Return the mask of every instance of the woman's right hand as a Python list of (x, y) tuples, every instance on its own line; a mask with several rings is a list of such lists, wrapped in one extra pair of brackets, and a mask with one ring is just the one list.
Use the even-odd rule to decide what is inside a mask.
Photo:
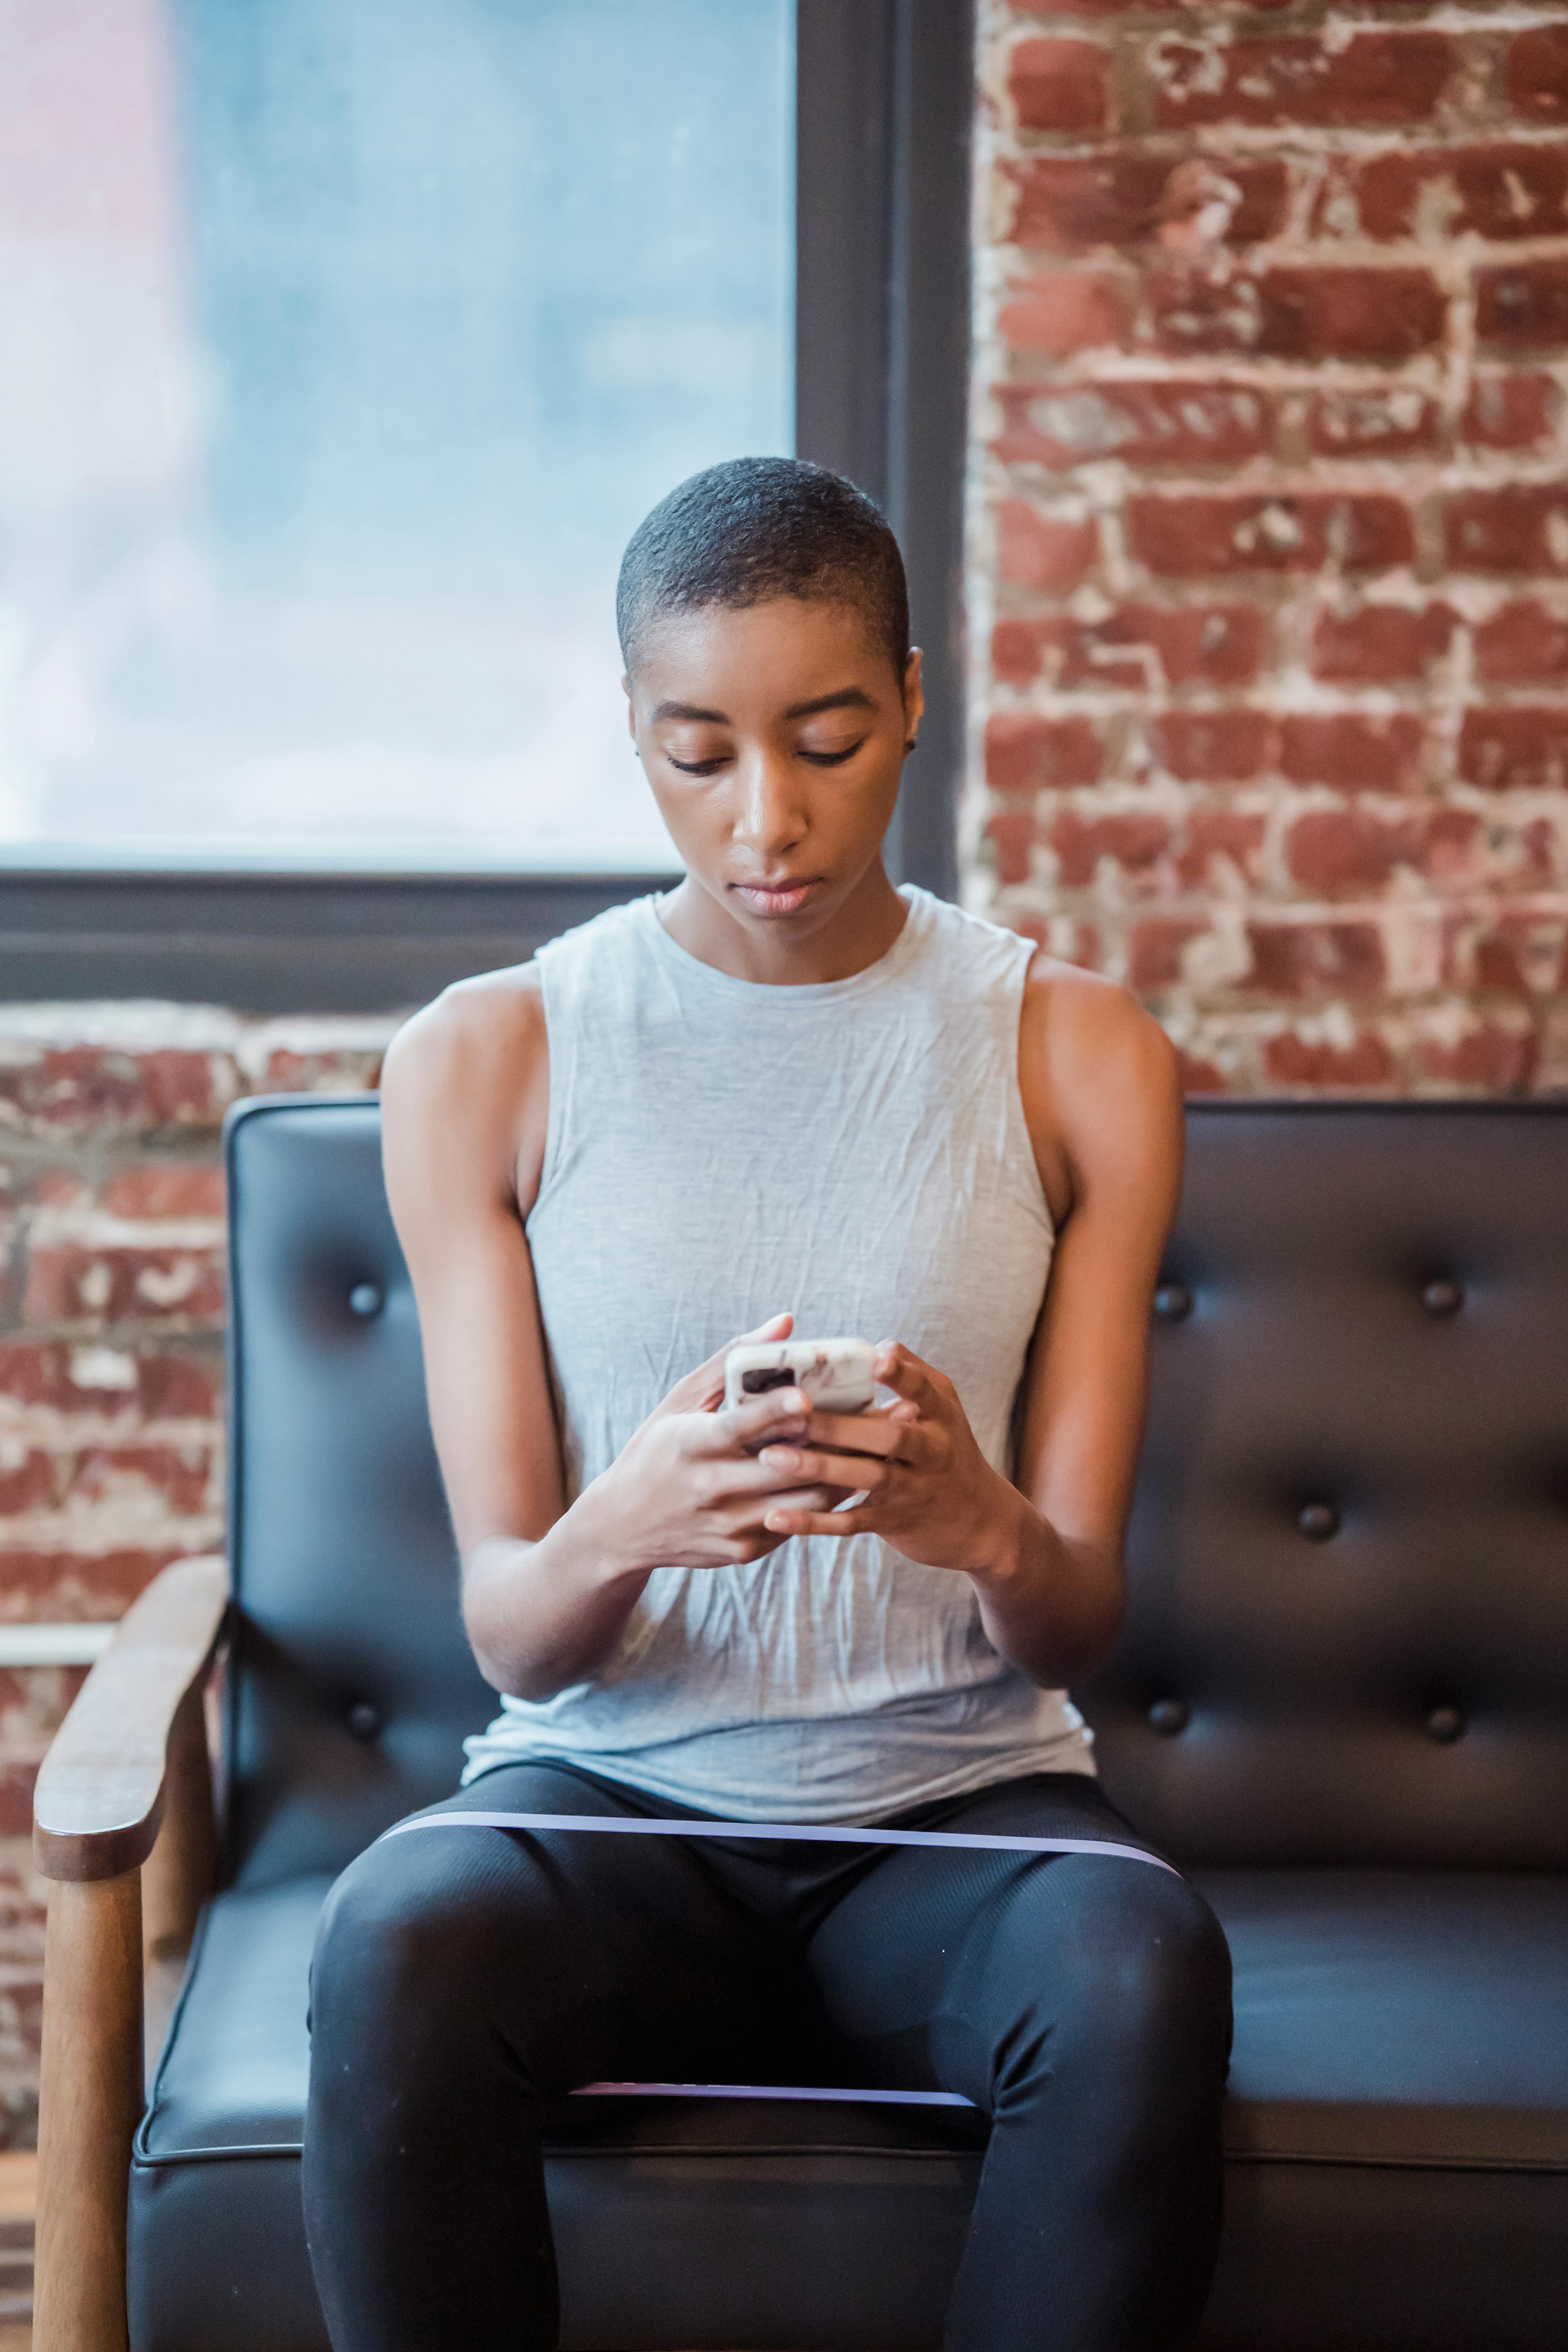
[(709, 1568), (753, 1562), (788, 1540), (762, 1525), (767, 1510), (785, 1507), (823, 1512), (842, 1499), (842, 1489), (789, 1486), (755, 1457), (763, 1443), (787, 1443), (805, 1434), (809, 1402), (798, 1389), (773, 1390), (729, 1410), (723, 1406), (725, 1357), (733, 1346), (784, 1339), (793, 1327), (793, 1318), (783, 1315), (730, 1342), (677, 1383), (630, 1438), (615, 1462), (584, 1489), (574, 1511), (612, 1576), (642, 1576), (661, 1565)]

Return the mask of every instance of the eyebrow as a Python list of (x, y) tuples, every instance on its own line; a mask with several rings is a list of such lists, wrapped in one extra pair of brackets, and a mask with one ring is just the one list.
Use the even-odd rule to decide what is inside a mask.
[[(783, 715), (791, 721), (837, 709), (860, 709), (875, 712), (877, 706), (872, 698), (858, 687), (850, 687), (791, 706)], [(727, 725), (733, 724), (727, 714), (718, 710), (675, 700), (664, 700), (656, 705), (650, 716), (653, 723), (674, 720)]]

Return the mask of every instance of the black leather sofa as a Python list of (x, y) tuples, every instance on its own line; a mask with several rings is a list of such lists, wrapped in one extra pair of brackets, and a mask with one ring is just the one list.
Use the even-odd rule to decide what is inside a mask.
[[(1568, 1106), (1215, 1105), (1194, 1106), (1187, 1195), (1155, 1311), (1152, 1412), (1131, 1542), (1131, 1611), (1113, 1663), (1083, 1695), (1111, 1794), (1188, 1864), (1225, 1922), (1237, 1965), (1225, 2247), (1202, 2342), (1212, 2352), (1562, 2352), (1568, 2340)], [(415, 1309), (382, 1192), (374, 1103), (249, 1103), (231, 1119), (233, 1657), (226, 1694), (228, 1790), (222, 1866), (134, 2148), (128, 2217), (132, 2352), (302, 2352), (325, 2344), (304, 2248), (298, 2196), (307, 1963), (317, 1909), (335, 1873), (388, 1822), (453, 1784), (460, 1738), (491, 1706), (458, 1630), (452, 1549), (426, 1429)], [(978, 2116), (846, 2105), (596, 2099), (563, 2118), (550, 2163), (567, 2347), (897, 2352), (935, 2345), (984, 2141)]]

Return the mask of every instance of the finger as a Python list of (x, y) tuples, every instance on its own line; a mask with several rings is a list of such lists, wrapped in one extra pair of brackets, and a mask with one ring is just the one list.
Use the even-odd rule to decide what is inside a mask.
[(816, 1412), (810, 1413), (807, 1434), (811, 1442), (838, 1452), (873, 1456), (893, 1456), (903, 1444), (908, 1418), (894, 1419), (891, 1410), (879, 1408), (854, 1415), (835, 1415)]
[(794, 1326), (794, 1316), (787, 1311), (777, 1314), (757, 1328), (728, 1340), (707, 1360), (680, 1380), (664, 1399), (660, 1410), (669, 1412), (712, 1410), (721, 1401), (725, 1383), (724, 1369), (726, 1357), (734, 1347), (772, 1342), (787, 1339)]
[(729, 1453), (738, 1447), (756, 1451), (766, 1437), (776, 1434), (804, 1435), (808, 1420), (809, 1402), (802, 1392), (793, 1388), (771, 1391), (714, 1413), (710, 1427), (696, 1434), (699, 1451)]
[(924, 1404), (937, 1395), (934, 1370), (900, 1343), (893, 1341), (879, 1342), (873, 1367), (874, 1376), (880, 1384), (892, 1389), (902, 1398)]
[[(733, 1536), (761, 1529), (771, 1513), (783, 1509), (811, 1515), (830, 1513), (847, 1490), (823, 1485), (801, 1485), (773, 1491), (761, 1498), (753, 1497), (720, 1517), (718, 1523), (725, 1533)], [(766, 1505), (766, 1515), (758, 1505), (764, 1500)]]
[(874, 1532), (878, 1515), (874, 1507), (821, 1512), (781, 1507), (768, 1511), (763, 1525), (771, 1533), (784, 1536), (828, 1536), (837, 1538), (866, 1532)]
[(771, 1444), (763, 1454), (760, 1460), (770, 1471), (819, 1483), (837, 1484), (852, 1493), (862, 1488), (874, 1491), (885, 1485), (890, 1474), (890, 1465), (879, 1459)]

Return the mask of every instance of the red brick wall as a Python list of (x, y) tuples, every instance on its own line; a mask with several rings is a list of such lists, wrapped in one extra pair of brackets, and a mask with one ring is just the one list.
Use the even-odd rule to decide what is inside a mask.
[[(217, 1132), (225, 1108), (245, 1093), (288, 1089), (346, 1090), (374, 1085), (389, 1022), (248, 1023), (227, 1013), (161, 1006), (0, 1008), (0, 1622), (114, 1618), (168, 1559), (222, 1545), (222, 1186)], [(42, 1945), (41, 1891), (28, 1866), (32, 1776), (81, 1673), (46, 1667), (0, 1670), (0, 2146), (31, 2133)]]
[(974, 563), (975, 777), (968, 805), (968, 899), (1142, 991), (1185, 1049), (1194, 1087), (1514, 1091), (1568, 1086), (1568, 8), (1372, 5), (1343, 11), (1081, 0), (1073, 13), (987, 0), (982, 28)]

